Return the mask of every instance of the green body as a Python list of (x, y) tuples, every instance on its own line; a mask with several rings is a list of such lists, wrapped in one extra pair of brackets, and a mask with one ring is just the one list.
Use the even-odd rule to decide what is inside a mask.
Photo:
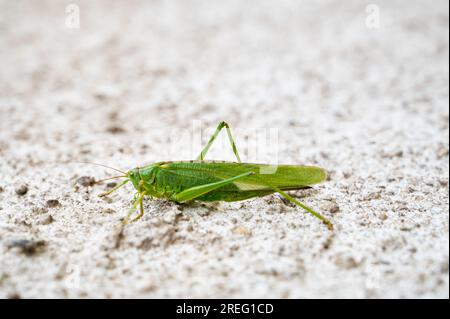
[[(326, 172), (319, 167), (294, 165), (276, 165), (242, 163), (227, 123), (221, 122), (207, 144), (201, 152), (195, 161), (173, 161), (159, 162), (143, 167), (136, 168), (124, 173), (125, 180), (115, 188), (101, 195), (106, 196), (131, 181), (137, 192), (135, 201), (125, 221), (127, 223), (139, 204), (140, 214), (132, 220), (137, 220), (144, 215), (143, 200), (144, 196), (163, 198), (182, 203), (190, 200), (211, 201), (238, 201), (263, 196), (277, 192), (286, 199), (302, 208), (319, 219), (332, 229), (332, 223), (317, 212), (288, 195), (283, 191), (302, 189), (326, 180)], [(218, 134), (225, 127), (233, 150), (238, 162), (205, 161), (204, 158)]]
[(252, 171), (254, 175), (243, 177), (229, 184), (222, 186), (196, 198), (201, 201), (238, 201), (271, 194), (276, 191), (268, 185), (275, 186), (282, 190), (291, 190), (302, 189), (321, 182), (327, 178), (324, 170), (318, 167), (310, 166), (284, 165), (276, 166), (273, 173), (263, 174), (259, 173), (269, 171), (274, 167), (266, 164), (256, 164), (229, 162), (207, 161), (181, 161), (179, 162), (160, 162), (132, 170), (129, 174), (129, 178), (138, 192), (145, 192), (148, 196), (178, 201), (177, 195), (183, 191), (194, 187), (213, 183), (228, 179)]

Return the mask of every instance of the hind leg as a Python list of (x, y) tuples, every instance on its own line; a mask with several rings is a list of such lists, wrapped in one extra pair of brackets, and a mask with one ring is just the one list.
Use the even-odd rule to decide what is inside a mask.
[(222, 121), (223, 122), (220, 122), (218, 126), (208, 142), (197, 158), (197, 160), (203, 160), (212, 144), (217, 137), (219, 133), (224, 127), (226, 128), (228, 137), (231, 144), (232, 150), (236, 158), (239, 163), (241, 162), (234, 140), (231, 134), (231, 131), (228, 124), (226, 122)]

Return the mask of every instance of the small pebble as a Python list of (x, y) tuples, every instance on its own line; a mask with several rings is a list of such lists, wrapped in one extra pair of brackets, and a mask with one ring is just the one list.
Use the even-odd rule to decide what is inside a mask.
[(0, 186), (0, 193), (4, 191), (4, 188)]
[[(448, 187), (448, 180), (444, 179), (440, 179), (439, 182), (439, 184), (443, 187)], [(0, 188), (1, 189), (1, 186)], [(1, 190), (0, 191), (1, 193)]]
[(88, 176), (83, 176), (79, 178), (78, 177), (77, 183), (85, 187), (92, 186), (96, 183), (95, 178)]
[(108, 132), (112, 134), (118, 134), (126, 132), (124, 131), (126, 130), (122, 127), (117, 125), (113, 125), (109, 126), (106, 130)]
[(48, 207), (53, 208), (59, 206), (60, 206), (60, 202), (58, 200), (54, 199), (49, 199), (51, 200), (47, 200), (47, 202), (46, 202)]
[(30, 256), (42, 251), (45, 246), (46, 246), (46, 242), (42, 240), (37, 240), (37, 241), (25, 239), (22, 239), (18, 240), (13, 240), (8, 243), (7, 246), (10, 249), (14, 248), (18, 249), (24, 254), (28, 256)]
[(23, 184), (24, 185), (19, 186), (15, 191), (17, 195), (23, 196), (24, 195), (28, 192), (28, 188), (27, 185)]

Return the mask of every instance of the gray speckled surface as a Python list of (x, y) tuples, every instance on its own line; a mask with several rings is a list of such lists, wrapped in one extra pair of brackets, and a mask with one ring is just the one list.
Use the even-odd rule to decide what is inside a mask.
[[(0, 1), (0, 275), (0, 297), (240, 297), (449, 298), (449, 128), (448, 1), (376, 1), (380, 11), (380, 28), (366, 28), (366, 4), (359, 1), (264, 1), (252, 2), (170, 1), (76, 2), (80, 7), (81, 29), (65, 28), (65, 2), (4, 1)], [(146, 201), (146, 216), (121, 231), (119, 222), (131, 204), (133, 192), (129, 185), (105, 200), (96, 197), (106, 186), (74, 186), (80, 176), (104, 177), (111, 173), (96, 166), (54, 163), (64, 161), (95, 161), (126, 169), (154, 161), (194, 157), (199, 149), (179, 142), (180, 131), (190, 129), (194, 120), (201, 121), (206, 136), (220, 120), (227, 120), (235, 130), (243, 158), (248, 160), (250, 147), (241, 133), (246, 128), (278, 128), (277, 156), (280, 162), (320, 165), (330, 171), (330, 180), (312, 190), (292, 193), (333, 220), (337, 230), (331, 233), (313, 218), (273, 196), (236, 203), (174, 205), (164, 201)], [(211, 149), (210, 159), (233, 159), (225, 143)], [(15, 194), (21, 184), (27, 184), (28, 192), (24, 195)], [(271, 156), (262, 154), (258, 159), (266, 161)]]

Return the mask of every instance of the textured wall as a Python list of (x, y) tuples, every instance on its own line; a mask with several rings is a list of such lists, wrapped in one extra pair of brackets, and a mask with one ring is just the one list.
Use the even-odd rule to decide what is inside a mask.
[[(80, 10), (80, 28), (71, 29), (73, 10), (67, 14), (65, 1), (3, 1), (0, 7), (0, 297), (445, 297), (449, 297), (449, 163), (449, 98), (448, 1), (376, 1), (377, 7), (367, 7), (362, 1), (75, 1)], [(272, 154), (261, 151), (257, 159), (265, 162), (277, 155), (279, 162), (320, 165), (330, 172), (330, 180), (311, 190), (291, 193), (332, 219), (337, 229), (332, 233), (305, 212), (285, 204), (277, 195), (235, 203), (177, 205), (161, 200), (145, 202), (146, 216), (122, 230), (119, 223), (132, 203), (133, 189), (128, 185), (105, 201), (95, 196), (106, 189), (106, 185), (80, 186), (79, 176), (106, 177), (112, 172), (96, 166), (59, 163), (65, 161), (94, 161), (125, 169), (155, 161), (194, 157), (200, 145), (179, 142), (181, 132), (201, 123), (205, 139), (220, 120), (227, 120), (236, 131), (238, 147), (245, 161), (251, 157), (251, 146), (244, 137), (258, 128), (278, 131)], [(225, 142), (211, 149), (210, 159), (233, 159)], [(379, 8), (379, 28), (370, 15)]]

